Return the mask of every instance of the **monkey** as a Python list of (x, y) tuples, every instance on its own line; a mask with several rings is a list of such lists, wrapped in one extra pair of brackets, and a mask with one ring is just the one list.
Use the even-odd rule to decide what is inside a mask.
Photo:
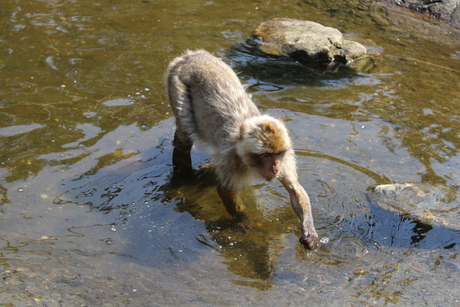
[(248, 94), (234, 71), (220, 59), (203, 50), (189, 51), (171, 61), (167, 69), (165, 80), (169, 100), (176, 122), (176, 128), (173, 141), (173, 167), (177, 170), (192, 170), (192, 165), (190, 153), (194, 143), (212, 157), (219, 184), (217, 191), (228, 213), (240, 222), (248, 219), (240, 194), (242, 189), (252, 184), (253, 180), (258, 178), (268, 181), (279, 180), (289, 194), (292, 207), (299, 218), (302, 234), (299, 240), (307, 249), (313, 249), (317, 246), (318, 238), (314, 225), (309, 197), (305, 190), (299, 183), (294, 152), (286, 126), (280, 119), (261, 113)]

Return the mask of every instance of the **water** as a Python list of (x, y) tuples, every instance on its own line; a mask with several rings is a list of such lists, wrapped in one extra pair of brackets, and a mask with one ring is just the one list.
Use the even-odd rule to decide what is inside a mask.
[[(369, 205), (365, 192), (371, 185), (395, 182), (419, 182), (447, 186), (459, 184), (460, 111), (459, 42), (446, 45), (414, 36), (399, 19), (368, 1), (285, 1), (281, 2), (239, 1), (135, 1), (46, 1), (4, 0), (0, 14), (2, 34), (0, 40), (0, 226), (1, 304), (8, 306), (42, 305), (53, 306), (98, 305), (106, 306), (207, 305), (308, 305), (329, 306), (382, 305), (459, 305), (459, 232), (424, 225)], [(259, 184), (244, 193), (254, 226), (246, 232), (233, 227), (215, 191), (215, 177), (205, 153), (193, 151), (197, 179), (172, 179), (171, 155), (174, 124), (164, 91), (163, 74), (168, 62), (186, 49), (202, 48), (222, 57), (234, 67), (261, 109), (285, 120), (295, 144), (300, 180), (312, 199), (316, 227), (321, 240), (317, 251), (306, 251), (298, 242), (298, 220), (280, 183)], [(371, 72), (354, 75), (311, 75), (295, 63), (269, 60), (250, 53), (249, 37), (259, 23), (278, 16), (311, 20), (335, 27), (366, 46), (376, 57), (376, 66)]]

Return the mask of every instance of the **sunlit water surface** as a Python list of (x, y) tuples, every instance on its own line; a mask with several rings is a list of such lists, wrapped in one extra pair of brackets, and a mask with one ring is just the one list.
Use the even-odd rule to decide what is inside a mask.
[[(424, 225), (371, 205), (365, 195), (369, 187), (382, 183), (418, 182), (448, 186), (460, 184), (460, 110), (460, 45), (444, 45), (417, 38), (385, 18), (385, 12), (368, 1), (177, 1), (50, 1), (3, 0), (0, 15), (0, 211), (1, 304), (8, 306), (102, 306), (210, 305), (259, 306), (460, 305), (460, 232), (444, 228)], [(197, 178), (173, 178), (171, 160), (174, 123), (164, 92), (163, 75), (168, 62), (186, 49), (203, 48), (223, 58), (234, 67), (261, 110), (284, 119), (295, 143), (300, 180), (312, 199), (315, 222), (321, 241), (317, 250), (308, 252), (297, 241), (300, 232), (287, 195), (279, 183), (261, 183), (244, 192), (254, 228), (244, 232), (233, 226), (215, 191), (216, 181), (207, 156), (198, 150), (193, 152)], [(257, 24), (277, 16), (317, 21), (335, 27), (366, 46), (377, 60), (372, 72), (352, 75), (312, 74), (295, 62), (261, 57), (252, 52), (250, 37)], [(459, 208), (451, 213), (460, 216)]]

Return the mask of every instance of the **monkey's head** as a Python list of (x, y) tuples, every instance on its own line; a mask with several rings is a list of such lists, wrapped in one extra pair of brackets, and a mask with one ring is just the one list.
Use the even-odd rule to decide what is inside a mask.
[(291, 141), (285, 126), (281, 121), (273, 117), (266, 115), (246, 119), (240, 128), (239, 139), (237, 145), (237, 152), (243, 163), (257, 171), (259, 175), (266, 180), (270, 181), (278, 177), (281, 171), (283, 158), (287, 153), (291, 151)]

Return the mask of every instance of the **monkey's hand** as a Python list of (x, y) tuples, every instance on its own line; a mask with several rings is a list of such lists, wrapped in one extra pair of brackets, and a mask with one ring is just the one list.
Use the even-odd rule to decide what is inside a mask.
[(306, 248), (312, 250), (317, 246), (318, 242), (319, 239), (317, 234), (316, 231), (312, 231), (314, 232), (307, 232), (303, 234), (299, 240), (299, 242), (303, 244)]

